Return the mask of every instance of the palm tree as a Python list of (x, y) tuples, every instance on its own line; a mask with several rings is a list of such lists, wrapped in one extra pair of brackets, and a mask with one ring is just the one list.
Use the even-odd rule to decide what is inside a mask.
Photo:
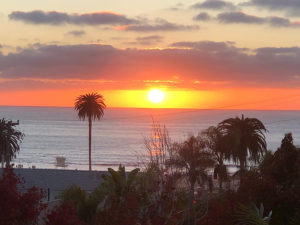
[(218, 178), (219, 182), (219, 189), (222, 190), (223, 182), (227, 180), (228, 178), (227, 166), (225, 165), (224, 164), (224, 160), (229, 158), (228, 150), (226, 141), (218, 128), (214, 126), (210, 126), (210, 127), (204, 130), (200, 133), (201, 137), (205, 140), (206, 146), (207, 148), (211, 150), (214, 156), (214, 159), (216, 163), (214, 169), (214, 179)]
[(137, 191), (137, 187), (139, 169), (135, 169), (127, 173), (125, 171), (125, 167), (119, 164), (119, 168), (120, 169), (116, 170), (109, 168), (107, 173), (102, 175), (103, 181), (100, 186), (104, 197), (97, 207), (98, 212), (96, 218), (96, 224), (108, 224), (117, 225), (121, 224), (128, 225), (137, 224), (139, 210), (138, 209), (138, 202), (139, 196)]
[(272, 215), (272, 211), (271, 211), (266, 215), (268, 216), (264, 216), (265, 212), (263, 204), (261, 203), (259, 208), (253, 203), (252, 203), (248, 205), (240, 205), (238, 209), (238, 211), (236, 215), (235, 214), (236, 218), (237, 225), (269, 225)]
[(0, 154), (2, 161), (2, 168), (5, 160), (7, 166), (9, 166), (11, 160), (16, 157), (17, 152), (19, 152), (20, 148), (19, 144), (22, 140), (24, 136), (24, 134), (23, 133), (19, 131), (14, 129), (14, 127), (16, 124), (11, 121), (7, 121), (3, 118), (4, 119), (0, 119)]
[(81, 95), (76, 99), (75, 104), (75, 110), (77, 110), (79, 119), (85, 120), (85, 118), (88, 118), (89, 126), (89, 170), (91, 170), (91, 148), (92, 128), (92, 120), (98, 119), (99, 121), (104, 114), (104, 110), (106, 107), (103, 96), (97, 93), (87, 93), (89, 94)]
[(212, 167), (214, 163), (211, 152), (207, 151), (206, 148), (205, 141), (200, 137), (190, 136), (186, 141), (182, 143), (178, 143), (174, 144), (174, 148), (175, 148), (173, 157), (169, 160), (168, 164), (173, 165), (178, 168), (184, 171), (189, 183), (189, 194), (188, 207), (186, 213), (186, 218), (187, 224), (196, 224), (197, 219), (196, 215), (200, 216), (195, 211), (196, 209), (194, 204), (195, 196), (195, 187), (196, 183), (202, 185), (204, 181), (208, 183), (211, 190), (212, 188), (212, 184), (211, 180), (207, 174), (206, 170), (210, 167)]
[(266, 151), (266, 142), (264, 133), (267, 131), (265, 127), (261, 121), (255, 118), (246, 118), (242, 115), (241, 119), (239, 117), (227, 119), (218, 124), (218, 128), (227, 140), (227, 143), (229, 143), (230, 149), (229, 153), (234, 162), (239, 162), (240, 166), (240, 171), (243, 172), (247, 165), (247, 158), (250, 154), (250, 159), (257, 163), (260, 158)]
[(125, 167), (121, 165), (120, 164), (118, 170), (115, 170), (111, 168), (108, 168), (108, 173), (102, 175), (103, 180), (102, 184), (101, 184), (107, 195), (113, 195), (118, 197), (119, 198), (124, 197), (127, 193), (134, 192), (136, 188), (136, 184), (137, 180), (136, 180), (139, 170), (138, 168), (135, 169), (126, 174), (125, 169)]

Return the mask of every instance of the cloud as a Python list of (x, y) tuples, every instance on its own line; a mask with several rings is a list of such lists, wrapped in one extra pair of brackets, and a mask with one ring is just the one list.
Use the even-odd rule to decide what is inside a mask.
[(185, 25), (173, 23), (167, 21), (162, 19), (156, 19), (154, 23), (150, 24), (149, 23), (137, 24), (119, 27), (116, 27), (116, 29), (128, 31), (141, 32), (145, 32), (164, 31), (173, 31), (188, 30), (192, 30), (199, 29), (199, 26), (195, 25)]
[(20, 21), (31, 24), (36, 24), (59, 25), (65, 24), (88, 25), (126, 25), (138, 22), (136, 20), (127, 18), (126, 16), (110, 12), (98, 12), (82, 14), (68, 14), (68, 13), (52, 11), (46, 12), (39, 10), (28, 12), (19, 11), (15, 11), (8, 15), (11, 20)]
[(150, 35), (152, 36), (137, 37), (136, 40), (139, 44), (144, 45), (156, 44), (157, 43), (162, 42), (163, 38), (164, 40), (163, 36), (155, 35)]
[(265, 19), (261, 17), (254, 16), (246, 14), (242, 12), (224, 12), (226, 13), (222, 13), (218, 14), (217, 19), (220, 21), (218, 22), (227, 23), (238, 23), (261, 24), (265, 23)]
[(195, 4), (191, 6), (192, 8), (197, 9), (201, 9), (218, 10), (227, 9), (231, 10), (235, 10), (236, 8), (236, 6), (230, 2), (218, 0), (206, 0), (206, 1), (198, 3)]
[(159, 18), (151, 23), (146, 18), (130, 19), (126, 17), (126, 16), (110, 12), (100, 12), (81, 14), (71, 14), (59, 12), (54, 11), (46, 12), (39, 10), (28, 12), (16, 11), (9, 14), (9, 18), (12, 20), (20, 21), (31, 24), (61, 25), (65, 24), (86, 25), (96, 26), (97, 25), (111, 25), (116, 30), (122, 30), (140, 32), (167, 31), (188, 30), (197, 29), (200, 28), (196, 25), (192, 26), (188, 25), (183, 25), (170, 22)]
[[(156, 49), (118, 49), (108, 45), (35, 45), (22, 49), (18, 52), (5, 55), (0, 53), (0, 79), (16, 80), (20, 83), (24, 80), (36, 80), (40, 82), (45, 80), (44, 84), (64, 81), (65, 87), (68, 88), (68, 81), (80, 80), (90, 82), (99, 80), (110, 81), (100, 86), (106, 89), (120, 87), (124, 89), (135, 86), (133, 81), (152, 80), (174, 80), (174, 76), (178, 77), (185, 82), (173, 83), (174, 87), (181, 87), (185, 84), (196, 80), (209, 83), (223, 83), (230, 87), (235, 85), (244, 86), (280, 87), (284, 86), (300, 88), (300, 79), (296, 79), (300, 69), (300, 47), (278, 48), (273, 47), (253, 49), (238, 48), (233, 42), (220, 42), (202, 41), (200, 42), (179, 42), (171, 44), (172, 48), (160, 50)], [(136, 85), (140, 88), (146, 87), (140, 84)]]
[(202, 12), (200, 13), (196, 16), (194, 18), (195, 21), (207, 21), (211, 19), (210, 15), (209, 14), (205, 12)]
[[(232, 50), (236, 51), (236, 47), (234, 47), (235, 42), (222, 42), (206, 41), (203, 41), (199, 42), (176, 42), (170, 45), (170, 47), (181, 48), (197, 49), (202, 51), (211, 52), (218, 52)], [(241, 50), (240, 48), (239, 50)]]
[(167, 10), (174, 11), (179, 11), (184, 9), (184, 4), (182, 3), (177, 3), (176, 5), (171, 7), (167, 8)]
[(149, 36), (138, 37), (134, 40), (136, 41), (129, 42), (125, 42), (125, 44), (134, 45), (139, 45), (146, 46), (155, 45), (163, 41), (164, 37), (163, 36), (155, 35), (151, 35)]
[(255, 24), (266, 24), (275, 27), (289, 27), (293, 28), (300, 27), (300, 22), (293, 22), (286, 18), (280, 17), (260, 17), (252, 15), (249, 15), (242, 12), (225, 12), (217, 15), (217, 20), (222, 23), (232, 24), (233, 23)]
[(300, 15), (300, 1), (298, 0), (251, 0), (241, 5), (248, 6), (256, 6), (261, 8), (261, 7), (265, 8), (269, 10), (276, 10), (281, 11), (285, 10), (289, 15)]
[(69, 35), (77, 37), (80, 37), (86, 34), (87, 33), (83, 30), (73, 30), (68, 32), (64, 35)]

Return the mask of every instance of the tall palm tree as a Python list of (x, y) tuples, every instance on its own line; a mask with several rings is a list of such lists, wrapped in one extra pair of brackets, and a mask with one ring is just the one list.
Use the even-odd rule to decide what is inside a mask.
[(18, 130), (14, 129), (15, 124), (11, 121), (8, 121), (3, 118), (4, 119), (0, 119), (0, 153), (2, 164), (2, 168), (5, 160), (7, 166), (9, 166), (11, 160), (15, 157), (17, 153), (20, 149), (19, 143), (21, 142), (24, 136), (24, 134)]
[(264, 133), (267, 131), (265, 127), (261, 121), (255, 118), (244, 118), (244, 114), (240, 119), (239, 117), (227, 119), (218, 124), (218, 128), (222, 133), (227, 140), (227, 143), (229, 143), (230, 150), (230, 155), (234, 162), (239, 162), (240, 166), (240, 171), (243, 172), (247, 165), (247, 158), (250, 154), (250, 159), (257, 163), (260, 158), (266, 151), (266, 142)]
[(99, 121), (104, 114), (104, 110), (106, 107), (103, 96), (97, 93), (89, 93), (87, 94), (81, 95), (76, 99), (75, 104), (75, 110), (77, 110), (79, 119), (85, 120), (85, 118), (87, 118), (89, 123), (89, 170), (91, 170), (91, 148), (92, 128), (92, 120), (98, 119)]

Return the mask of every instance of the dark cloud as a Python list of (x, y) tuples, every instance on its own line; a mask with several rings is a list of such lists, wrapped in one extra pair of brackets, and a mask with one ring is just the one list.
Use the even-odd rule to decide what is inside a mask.
[[(36, 45), (23, 49), (16, 53), (11, 53), (7, 55), (0, 54), (0, 78), (17, 80), (28, 79), (38, 79), (55, 80), (107, 80), (121, 83), (125, 89), (133, 80), (172, 80), (174, 76), (178, 76), (186, 81), (195, 80), (199, 80), (207, 82), (223, 82), (242, 86), (247, 85), (270, 87), (278, 87), (287, 86), (300, 87), (300, 65), (299, 61), (300, 55), (300, 47), (280, 48), (260, 48), (251, 50), (237, 47), (233, 42), (214, 42), (206, 41), (204, 42), (178, 42), (171, 45), (174, 48), (161, 50), (155, 49), (117, 49), (111, 46), (105, 45), (67, 45), (63, 46), (51, 45)], [(109, 83), (105, 86), (109, 89)]]
[(17, 11), (13, 12), (9, 15), (10, 19), (32, 24), (62, 25), (63, 24), (88, 25), (110, 25), (115, 26), (115, 29), (131, 31), (140, 32), (165, 31), (190, 30), (200, 28), (197, 26), (182, 25), (180, 24), (172, 23), (162, 19), (157, 19), (151, 23), (146, 18), (130, 19), (126, 17), (126, 16), (109, 12), (100, 12), (81, 14), (70, 14), (59, 12), (52, 11), (50, 12), (46, 12), (39, 10), (28, 12)]
[(266, 24), (275, 27), (289, 27), (293, 28), (300, 27), (300, 22), (293, 22), (286, 18), (280, 17), (260, 17), (252, 15), (249, 15), (242, 12), (224, 12), (226, 13), (221, 13), (217, 15), (217, 20), (222, 23), (229, 23), (227, 24), (234, 23), (255, 24)]
[(77, 37), (80, 37), (86, 34), (87, 33), (83, 30), (72, 30), (74, 31), (70, 31), (65, 34), (65, 35), (69, 35)]
[(207, 21), (211, 19), (211, 18), (209, 14), (205, 12), (203, 12), (199, 13), (196, 17), (195, 15), (194, 20), (199, 21)]
[(199, 26), (195, 25), (183, 25), (169, 22), (165, 20), (161, 19), (156, 19), (156, 21), (152, 24), (146, 23), (134, 25), (129, 25), (122, 28), (122, 29), (127, 31), (144, 32), (163, 31), (173, 31), (186, 30), (190, 30), (199, 29)]
[(296, 15), (300, 16), (300, 1), (298, 0), (251, 0), (241, 5), (248, 6), (246, 5), (256, 6), (261, 8), (262, 7), (271, 10), (285, 11), (290, 15)]
[(267, 23), (268, 21), (272, 26), (283, 27), (295, 26), (296, 24), (293, 25), (289, 19), (280, 17), (270, 17), (267, 19)]
[(127, 18), (126, 16), (113, 13), (109, 12), (100, 12), (81, 14), (71, 14), (60, 12), (52, 11), (46, 12), (39, 10), (29, 12), (15, 11), (8, 15), (11, 20), (21, 21), (26, 23), (35, 24), (59, 25), (64, 24), (90, 25), (126, 25), (136, 23), (138, 22), (136, 20)]
[(205, 9), (216, 10), (227, 9), (232, 10), (236, 9), (236, 6), (230, 2), (218, 0), (205, 0), (207, 1), (197, 3), (191, 6), (192, 8), (199, 9)]
[(218, 14), (217, 19), (220, 21), (218, 22), (227, 23), (242, 23), (257, 24), (261, 24), (265, 23), (265, 19), (260, 17), (255, 16), (246, 14), (242, 12), (224, 12), (226, 13), (222, 13)]

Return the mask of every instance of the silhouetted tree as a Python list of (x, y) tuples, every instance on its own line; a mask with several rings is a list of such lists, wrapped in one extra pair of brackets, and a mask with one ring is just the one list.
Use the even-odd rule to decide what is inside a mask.
[(227, 119), (218, 124), (218, 128), (227, 140), (227, 143), (229, 143), (230, 151), (230, 155), (232, 159), (236, 162), (238, 161), (240, 165), (240, 169), (241, 173), (244, 171), (247, 165), (247, 158), (249, 154), (251, 160), (257, 163), (260, 158), (266, 151), (266, 144), (264, 132), (267, 131), (265, 127), (261, 121), (255, 118), (246, 118), (242, 115), (241, 119), (239, 117)]
[(120, 165), (118, 170), (116, 171), (110, 168), (108, 169), (108, 173), (102, 175), (103, 179), (101, 186), (104, 194), (105, 192), (105, 197), (102, 201), (98, 206), (98, 212), (96, 218), (96, 224), (99, 225), (105, 224), (106, 225), (116, 225), (121, 224), (128, 225), (137, 224), (138, 218), (138, 205), (137, 184), (136, 186), (137, 179), (137, 175), (140, 169), (135, 169), (130, 172), (126, 176), (125, 167)]
[(92, 128), (92, 120), (98, 119), (99, 121), (104, 114), (104, 110), (106, 107), (103, 96), (97, 93), (87, 93), (89, 94), (81, 95), (76, 99), (75, 104), (75, 108), (78, 112), (78, 117), (83, 120), (85, 120), (85, 118), (88, 118), (89, 126), (89, 170), (91, 170), (92, 169), (91, 164), (91, 148)]
[[(283, 139), (280, 147), (274, 153), (270, 152), (265, 156), (260, 166), (260, 170), (263, 182), (267, 187), (263, 193), (264, 200), (269, 208), (273, 210), (274, 214), (271, 224), (273, 225), (288, 224), (293, 224), (291, 220), (298, 221), (298, 225), (300, 220), (299, 216), (300, 208), (300, 149), (293, 144), (293, 138), (291, 133), (287, 133)], [(268, 185), (272, 183), (272, 187)]]
[(77, 213), (79, 218), (83, 221), (90, 224), (93, 220), (94, 216), (96, 212), (97, 204), (99, 203), (95, 197), (94, 199), (94, 195), (89, 195), (86, 191), (75, 185), (71, 185), (70, 187), (65, 190), (61, 192), (60, 196), (59, 196), (62, 203), (70, 203), (74, 206), (76, 207)]
[(3, 118), (3, 119), (0, 120), (0, 155), (2, 159), (2, 167), (4, 161), (6, 162), (6, 166), (8, 167), (10, 163), (11, 160), (16, 157), (17, 152), (19, 152), (20, 148), (19, 144), (22, 140), (24, 136), (24, 134), (14, 128), (16, 124), (15, 125), (12, 121), (8, 121)]
[(214, 156), (214, 158), (216, 162), (214, 169), (214, 179), (218, 178), (219, 182), (219, 188), (221, 191), (223, 182), (227, 180), (228, 178), (227, 168), (224, 164), (224, 160), (229, 158), (230, 156), (229, 152), (228, 151), (226, 140), (223, 136), (221, 132), (217, 127), (213, 126), (211, 126), (200, 133), (201, 136), (204, 140), (207, 148), (211, 150)]
[(185, 171), (185, 175), (188, 179), (189, 183), (189, 200), (188, 207), (186, 211), (186, 220), (187, 224), (196, 224), (197, 217), (201, 215), (196, 215), (197, 213), (195, 209), (195, 194), (195, 185), (197, 181), (201, 185), (206, 180), (209, 184), (210, 188), (212, 188), (212, 183), (206, 172), (206, 169), (213, 166), (214, 163), (211, 152), (207, 150), (204, 139), (198, 138), (194, 136), (190, 136), (185, 142), (181, 143), (174, 144), (175, 151), (174, 152), (174, 156), (171, 158), (169, 163), (172, 164)]

